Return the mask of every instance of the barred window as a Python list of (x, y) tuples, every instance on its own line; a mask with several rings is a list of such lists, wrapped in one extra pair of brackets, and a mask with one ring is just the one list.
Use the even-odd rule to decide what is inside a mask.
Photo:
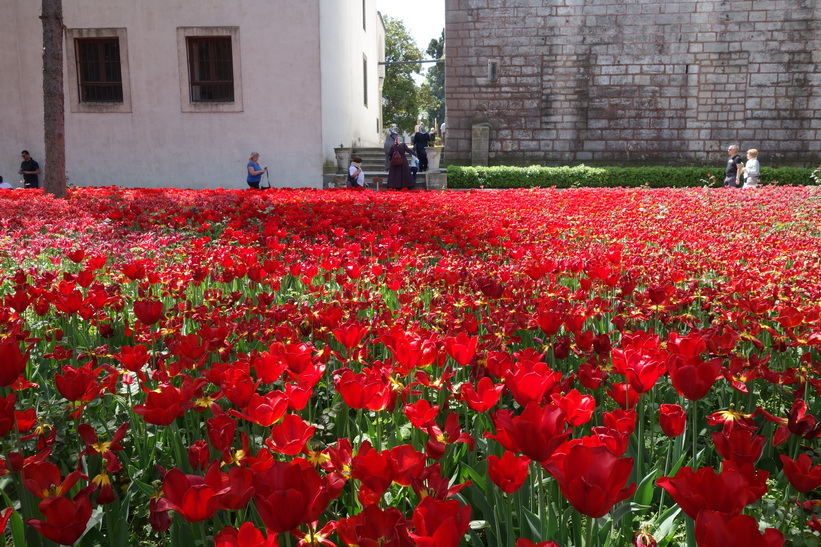
[(187, 41), (190, 96), (191, 103), (202, 102), (233, 102), (235, 97), (234, 88), (234, 77), (232, 47), (232, 40), (230, 36), (188, 36)]
[(123, 103), (123, 88), (119, 38), (115, 37), (105, 38), (84, 38), (75, 40), (75, 46), (79, 93), (79, 103)]

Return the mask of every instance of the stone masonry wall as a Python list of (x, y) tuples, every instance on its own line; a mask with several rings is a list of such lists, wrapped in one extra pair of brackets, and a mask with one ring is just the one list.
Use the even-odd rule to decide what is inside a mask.
[(490, 125), (489, 164), (629, 163), (723, 163), (726, 146), (737, 142), (742, 149), (759, 148), (763, 165), (817, 165), (821, 158), (821, 0), (446, 0), (446, 49), (447, 156), (450, 163), (470, 164), (472, 128), (477, 122)]

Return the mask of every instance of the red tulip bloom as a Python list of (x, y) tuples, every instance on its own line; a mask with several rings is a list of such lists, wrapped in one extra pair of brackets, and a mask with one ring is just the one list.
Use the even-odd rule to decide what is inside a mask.
[(525, 406), (532, 402), (541, 403), (547, 393), (558, 385), (562, 378), (561, 372), (551, 370), (546, 363), (526, 360), (516, 362), (513, 369), (505, 375), (505, 384), (514, 398), (521, 406)]
[(42, 499), (59, 497), (67, 494), (80, 478), (87, 478), (78, 470), (72, 472), (68, 474), (64, 481), (59, 468), (53, 463), (45, 461), (40, 463), (36, 461), (23, 467), (22, 474), (24, 486), (35, 496)]
[(553, 402), (558, 406), (566, 411), (566, 421), (568, 425), (575, 427), (585, 424), (590, 421), (596, 406), (594, 397), (589, 395), (582, 395), (578, 390), (574, 389), (562, 394), (555, 394), (551, 395)]
[(394, 401), (395, 396), (390, 382), (381, 371), (373, 368), (358, 374), (353, 373), (350, 369), (343, 369), (340, 374), (334, 376), (334, 386), (348, 406), (355, 409), (366, 409), (374, 411), (386, 410)]
[(684, 410), (680, 405), (672, 404), (661, 404), (659, 414), (659, 423), (664, 434), (669, 437), (676, 437), (682, 434), (686, 427), (686, 414)]
[(351, 468), (352, 470), (351, 474), (352, 478), (360, 480), (366, 486), (375, 493), (380, 495), (387, 490), (393, 480), (389, 456), (387, 451), (380, 453), (372, 448), (369, 442), (365, 442), (360, 448), (357, 454), (352, 460)]
[(226, 526), (218, 533), (214, 539), (214, 547), (278, 547), (277, 533), (271, 532), (266, 535), (255, 527), (253, 523), (249, 522), (245, 522), (240, 526), (239, 530), (230, 526)]
[(410, 486), (413, 478), (417, 477), (425, 467), (426, 461), (426, 455), (418, 451), (412, 445), (407, 444), (397, 446), (387, 451), (388, 460), (390, 468), (390, 474), (392, 481), (402, 486)]
[(215, 462), (209, 469), (205, 477), (194, 475), (187, 475), (178, 469), (172, 469), (166, 473), (163, 479), (163, 492), (165, 496), (159, 502), (158, 507), (160, 511), (174, 510), (188, 522), (199, 522), (212, 518), (219, 507), (219, 498), (230, 489), (223, 486), (219, 470), (219, 465)]
[(363, 338), (369, 331), (368, 327), (364, 326), (357, 322), (353, 322), (337, 327), (333, 332), (334, 336), (346, 349), (350, 350), (358, 346)]
[(806, 453), (801, 453), (794, 461), (784, 454), (780, 455), (784, 472), (790, 482), (796, 490), (802, 493), (807, 493), (821, 486), (821, 464), (813, 466), (812, 461)]
[(728, 433), (723, 431), (717, 432), (713, 432), (711, 436), (717, 451), (725, 460), (729, 460), (741, 465), (747, 463), (754, 464), (760, 457), (767, 439), (762, 435), (755, 435), (746, 429), (740, 428), (734, 428)]
[(93, 369), (91, 363), (87, 364), (77, 368), (68, 365), (61, 367), (61, 374), (54, 374), (54, 381), (57, 389), (64, 398), (71, 402), (90, 401), (100, 395), (101, 389), (97, 377), (100, 369)]
[(13, 392), (6, 397), (0, 396), (0, 438), (4, 437), (10, 433), (14, 429), (16, 422), (16, 417), (15, 406), (17, 398), (17, 394)]
[(254, 494), (254, 487), (253, 485), (255, 474), (253, 470), (247, 467), (233, 467), (226, 473), (220, 473), (219, 476), (222, 482), (222, 487), (227, 489), (218, 499), (218, 508), (234, 511), (240, 510), (246, 507)]
[(427, 433), (431, 436), (431, 440), (426, 443), (426, 451), (431, 458), (437, 460), (443, 456), (447, 445), (459, 442), (467, 444), (470, 450), (474, 450), (475, 442), (472, 436), (462, 430), (459, 421), (458, 415), (454, 412), (450, 412), (446, 420), (444, 431), (435, 423), (430, 424), (427, 428)]
[(439, 501), (427, 496), (422, 500), (414, 511), (413, 518), (415, 529), (411, 536), (418, 547), (458, 547), (470, 524), (471, 509), (470, 505), (462, 506), (459, 501), (453, 500)]
[(135, 300), (133, 307), (135, 315), (139, 321), (148, 326), (158, 322), (163, 317), (164, 309), (162, 302), (158, 300), (151, 299)]
[(469, 364), (475, 356), (478, 340), (478, 336), (470, 336), (464, 332), (459, 332), (456, 337), (449, 336), (444, 339), (444, 343), (445, 349), (449, 356), (461, 366), (465, 366)]
[(701, 468), (697, 471), (693, 471), (691, 467), (682, 467), (675, 477), (662, 477), (656, 481), (657, 485), (666, 490), (687, 515), (694, 519), (703, 510), (713, 510), (730, 514), (738, 514), (750, 503), (756, 500), (751, 492), (749, 480), (738, 470), (731, 468), (724, 469), (718, 474), (713, 468), (707, 467)]
[(424, 431), (429, 424), (434, 421), (438, 414), (439, 409), (439, 405), (431, 405), (427, 399), (420, 399), (414, 403), (405, 405), (403, 411), (413, 426)]
[(206, 431), (209, 442), (216, 450), (222, 452), (231, 448), (236, 432), (237, 426), (237, 422), (227, 414), (221, 413), (207, 420), (206, 425)]
[(412, 478), (412, 488), (419, 498), (431, 497), (438, 500), (443, 500), (454, 496), (472, 483), (469, 480), (464, 483), (458, 483), (451, 486), (449, 478), (442, 476), (441, 465), (437, 462), (422, 471), (418, 476)]
[(466, 403), (473, 411), (482, 413), (486, 412), (497, 404), (505, 387), (504, 384), (495, 385), (490, 377), (483, 377), (478, 382), (475, 387), (469, 382), (463, 383), (460, 388), (460, 392)]
[(178, 388), (170, 384), (163, 384), (155, 391), (148, 392), (144, 403), (134, 406), (134, 412), (142, 416), (146, 423), (163, 426), (169, 425), (177, 418), (181, 416), (194, 405), (192, 400), (193, 394), (193, 384), (189, 380), (183, 382), (182, 388)]
[(0, 341), (0, 363), (3, 363), (0, 367), (0, 387), (9, 387), (17, 380), (25, 369), (29, 356), (28, 352), (21, 352), (17, 340), (13, 337), (8, 337)]
[(135, 373), (141, 370), (148, 362), (150, 358), (147, 347), (143, 344), (139, 344), (135, 346), (122, 346), (120, 353), (113, 355), (114, 358), (126, 369)]
[(583, 441), (573, 441), (564, 451), (557, 451), (549, 461), (543, 463), (543, 467), (556, 479), (563, 494), (578, 511), (593, 518), (599, 518), (608, 513), (615, 504), (631, 496), (636, 488), (635, 483), (625, 487), (633, 468), (633, 458), (619, 458), (604, 446), (589, 446)]
[(92, 512), (92, 506), (86, 491), (82, 491), (72, 500), (62, 496), (41, 501), (38, 508), (46, 520), (30, 519), (25, 522), (33, 527), (45, 538), (56, 543), (67, 545), (74, 544), (84, 533)]
[(393, 507), (383, 510), (376, 505), (368, 505), (357, 515), (347, 518), (340, 519), (337, 524), (336, 531), (341, 541), (351, 547), (414, 547), (414, 543), (409, 536), (406, 519), (399, 510)]
[(790, 432), (807, 440), (811, 440), (821, 435), (821, 422), (818, 422), (815, 417), (807, 412), (808, 408), (806, 402), (802, 399), (798, 399), (794, 402), (789, 414), (788, 419), (787, 426)]
[(611, 353), (614, 370), (625, 376), (632, 389), (638, 393), (643, 393), (652, 389), (659, 377), (665, 374), (667, 354), (659, 348), (659, 336), (643, 332), (637, 332), (630, 335), (624, 335), (622, 342), (623, 349), (613, 349)]
[(571, 428), (565, 428), (565, 410), (553, 404), (542, 407), (535, 403), (529, 403), (521, 415), (513, 417), (511, 412), (502, 410), (496, 412), (493, 417), (497, 431), (496, 435), (484, 434), (490, 438), (494, 438), (508, 450), (522, 453), (534, 461), (542, 462), (548, 459), (553, 453), (571, 434)]
[(190, 465), (193, 470), (197, 471), (206, 469), (211, 460), (210, 455), (210, 449), (206, 441), (200, 440), (193, 443), (188, 449), (188, 460)]
[(724, 547), (735, 545), (750, 547), (784, 547), (785, 539), (781, 532), (773, 528), (769, 528), (761, 535), (758, 522), (752, 516), (735, 514), (728, 514), (710, 510), (700, 511), (696, 520), (695, 533), (697, 544), (701, 547)]
[(126, 422), (119, 427), (115, 432), (110, 441), (101, 441), (94, 430), (90, 425), (83, 423), (78, 426), (78, 433), (86, 444), (86, 447), (81, 454), (95, 455), (100, 454), (106, 462), (107, 470), (114, 473), (119, 472), (122, 468), (122, 464), (114, 453), (125, 449), (121, 443), (124, 438), (130, 424)]
[(323, 482), (317, 471), (310, 465), (304, 467), (298, 463), (289, 463), (274, 461), (267, 470), (258, 472), (254, 479), (254, 502), (264, 524), (271, 530), (278, 533), (290, 531), (302, 524), (316, 520), (326, 508), (330, 499), (325, 495)]
[(638, 403), (639, 397), (639, 393), (632, 389), (629, 383), (613, 383), (611, 389), (607, 390), (606, 394), (623, 409), (626, 410), (634, 408)]
[(525, 456), (516, 457), (514, 453), (506, 450), (501, 459), (494, 455), (490, 455), (487, 459), (488, 465), (488, 474), (491, 480), (505, 493), (510, 494), (519, 489), (523, 484), (527, 477), (530, 460)]
[(722, 359), (718, 358), (705, 362), (700, 359), (685, 360), (681, 355), (671, 355), (668, 364), (669, 375), (673, 386), (679, 394), (692, 401), (697, 401), (703, 398), (710, 390), (721, 374)]
[(272, 451), (286, 455), (293, 456), (301, 452), (314, 432), (316, 428), (315, 426), (310, 426), (297, 415), (293, 414), (287, 414), (283, 419), (281, 423), (273, 426), (271, 430), (271, 435), (270, 439), (266, 439), (265, 445)]
[(285, 414), (288, 408), (288, 400), (286, 395), (280, 391), (276, 390), (264, 395), (253, 394), (250, 401), (244, 412), (237, 411), (236, 409), (229, 409), (230, 414), (265, 427), (269, 427), (280, 420)]

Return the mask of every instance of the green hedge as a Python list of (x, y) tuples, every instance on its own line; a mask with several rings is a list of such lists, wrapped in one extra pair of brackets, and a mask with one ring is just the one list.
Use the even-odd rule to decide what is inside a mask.
[[(488, 167), (467, 167), (450, 165), (448, 169), (448, 179), (447, 184), (449, 188), (514, 188), (547, 187), (567, 188), (574, 187), (699, 187), (707, 185), (708, 181), (714, 186), (723, 186), (724, 168), (688, 167), (591, 167), (583, 165), (571, 167), (545, 167), (541, 166), (519, 167), (500, 166)], [(784, 167), (778, 168), (761, 167), (761, 181), (763, 185), (773, 184), (786, 185), (809, 185), (815, 183), (811, 177), (812, 169)]]

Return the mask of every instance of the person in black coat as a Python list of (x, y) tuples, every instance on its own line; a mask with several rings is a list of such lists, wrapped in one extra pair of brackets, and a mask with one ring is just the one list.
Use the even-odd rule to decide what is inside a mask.
[[(414, 189), (415, 183), (409, 165), (407, 158), (407, 153), (414, 155), (412, 149), (402, 142), (401, 138), (397, 138), (390, 150), (390, 162), (387, 187), (393, 189)], [(401, 163), (397, 163), (393, 159), (395, 153), (401, 157)]]
[(418, 132), (414, 135), (413, 142), (417, 157), (419, 158), (419, 172), (425, 172), (428, 168), (428, 159), (426, 151), (426, 147), (430, 145), (431, 141), (431, 136), (425, 129), (424, 125), (421, 125)]

